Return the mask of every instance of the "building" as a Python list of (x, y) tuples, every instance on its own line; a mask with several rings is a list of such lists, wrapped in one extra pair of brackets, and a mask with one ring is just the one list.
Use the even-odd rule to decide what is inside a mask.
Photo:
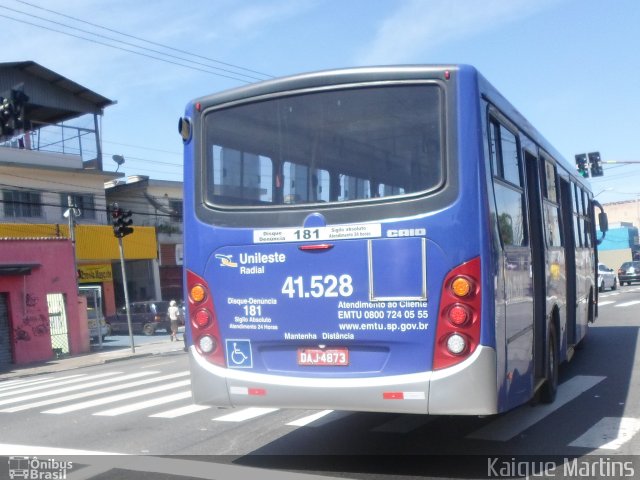
[[(19, 364), (51, 357), (54, 351), (49, 344), (48, 354), (22, 355), (24, 312), (14, 298), (27, 298), (28, 280), (37, 278), (39, 283), (35, 296), (41, 299), (60, 293), (66, 313), (75, 311), (78, 302), (77, 283), (93, 285), (101, 289), (105, 316), (115, 312), (118, 301), (120, 262), (119, 250), (108, 215), (104, 184), (124, 175), (103, 170), (103, 164), (99, 118), (114, 102), (34, 62), (0, 63), (0, 96), (12, 99), (12, 91), (22, 93), (28, 98), (22, 107), (24, 125), (19, 128), (3, 124), (0, 133), (0, 237), (5, 245), (11, 245), (12, 256), (0, 255), (0, 271), (13, 272), (18, 264), (19, 278), (8, 275), (0, 285), (0, 297), (4, 295), (7, 307), (0, 306), (0, 328), (8, 332), (8, 346), (0, 344), (0, 357)], [(157, 261), (157, 245), (154, 227), (141, 227), (124, 239), (125, 264), (131, 263), (131, 278), (136, 281), (135, 271), (138, 263)], [(72, 313), (65, 318), (69, 349), (55, 350), (57, 354), (78, 353), (89, 350), (88, 335), (85, 310), (83, 319), (76, 323)], [(42, 240), (54, 250), (69, 249), (73, 255), (39, 255), (33, 244)], [(76, 284), (75, 291), (60, 290), (61, 281)], [(160, 294), (154, 288), (139, 294), (153, 298)], [(51, 331), (42, 327), (38, 331), (51, 342)], [(68, 264), (68, 268), (60, 265), (63, 258)], [(46, 315), (44, 308), (36, 315)], [(87, 340), (77, 341), (78, 335)], [(21, 291), (16, 285), (23, 282)]]
[(617, 269), (622, 263), (634, 259), (640, 259), (640, 247), (638, 244), (638, 228), (629, 223), (611, 223), (602, 243), (598, 245), (598, 260), (611, 268)]
[(154, 227), (157, 234), (158, 254), (158, 261), (150, 265), (148, 271), (153, 273), (148, 277), (149, 283), (153, 282), (158, 293), (155, 299), (174, 300), (184, 300), (182, 280), (182, 210), (183, 188), (182, 182), (150, 179), (146, 176), (130, 176), (126, 179), (119, 179), (106, 183), (106, 193), (109, 203), (117, 203), (119, 207), (132, 211), (132, 217), (135, 225)]
[(635, 200), (614, 202), (603, 204), (603, 208), (607, 214), (610, 224), (623, 223), (628, 223), (636, 226), (640, 226), (640, 193)]
[(598, 247), (599, 257), (599, 261), (614, 269), (620, 266), (623, 262), (640, 259), (640, 244), (638, 236), (638, 226), (640, 226), (640, 194), (636, 200), (607, 203), (602, 205), (607, 214), (609, 225), (609, 229), (603, 241)]
[(73, 265), (73, 248), (69, 239), (61, 238), (0, 238), (0, 371), (10, 365), (48, 360), (55, 356), (87, 352), (89, 348), (88, 328), (84, 303), (78, 298)]

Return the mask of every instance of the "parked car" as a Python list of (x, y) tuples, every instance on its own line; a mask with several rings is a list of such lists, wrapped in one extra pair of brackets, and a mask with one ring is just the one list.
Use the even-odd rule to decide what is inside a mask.
[[(157, 330), (161, 330), (170, 331), (170, 322), (167, 313), (169, 305), (169, 301), (146, 301), (142, 302), (130, 302), (130, 313), (133, 334), (142, 333), (146, 335), (154, 335)], [(106, 321), (110, 325), (112, 333), (128, 334), (128, 328), (127, 313), (124, 305), (115, 314), (107, 317)]]
[(622, 264), (618, 270), (618, 278), (620, 285), (624, 285), (625, 281), (629, 286), (633, 282), (640, 282), (640, 261), (629, 261)]
[(107, 337), (111, 335), (111, 330), (110, 326), (101, 314), (100, 325), (100, 329), (98, 326), (98, 318), (97, 311), (93, 308), (87, 308), (87, 315), (89, 331), (89, 334), (91, 342), (98, 342), (100, 334), (103, 340)]
[(609, 288), (613, 290), (617, 290), (617, 279), (616, 274), (613, 269), (610, 268), (604, 264), (600, 263), (598, 265), (598, 287), (600, 292), (602, 292), (606, 289)]

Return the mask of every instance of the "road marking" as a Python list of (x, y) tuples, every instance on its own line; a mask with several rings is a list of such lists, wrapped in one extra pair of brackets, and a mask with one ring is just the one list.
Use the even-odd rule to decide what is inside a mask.
[(288, 423), (285, 425), (292, 426), (296, 426), (300, 427), (309, 425), (309, 424), (326, 416), (335, 411), (333, 410), (323, 410), (318, 412), (311, 415), (306, 416), (294, 421)]
[(568, 445), (570, 446), (597, 449), (617, 450), (625, 443), (629, 441), (640, 429), (640, 419), (625, 417), (604, 417), (581, 436)]
[(538, 405), (534, 407), (525, 405), (503, 416), (466, 436), (466, 438), (496, 441), (507, 441), (521, 433), (599, 383), (607, 377), (600, 376), (575, 376), (559, 386), (555, 401), (550, 404)]
[(620, 304), (615, 305), (615, 307), (625, 307), (640, 304), (640, 300), (635, 300), (637, 301), (631, 301), (623, 303), (618, 303)]
[(177, 373), (158, 377), (126, 383), (89, 391), (53, 398), (28, 404), (20, 405), (0, 410), (3, 413), (11, 413), (48, 405), (70, 401), (111, 392), (140, 386), (181, 377), (188, 375), (188, 371)]
[(113, 459), (109, 459), (108, 456), (115, 455), (129, 455), (110, 452), (94, 451), (71, 449), (43, 446), (36, 446), (13, 444), (8, 444), (0, 443), (0, 456), (4, 457), (15, 456), (74, 456), (79, 455), (106, 456), (104, 458), (113, 463)]
[(211, 419), (215, 421), (232, 422), (240, 422), (251, 419), (274, 412), (278, 410), (277, 408), (269, 408), (251, 407), (219, 417)]
[(615, 301), (601, 301), (603, 302), (598, 302), (598, 306), (603, 306), (616, 303)]
[(176, 393), (171, 395), (156, 398), (146, 401), (139, 402), (132, 404), (95, 413), (92, 415), (99, 416), (117, 416), (123, 414), (141, 410), (154, 406), (165, 404), (191, 397), (191, 392), (189, 389), (188, 391)]
[[(50, 389), (52, 385), (38, 385), (27, 388), (20, 389), (19, 393), (22, 394), (30, 392), (35, 392), (39, 390), (45, 390), (45, 394), (40, 393), (39, 395), (42, 396), (50, 395), (53, 390), (47, 390), (45, 389)], [(58, 382), (57, 382), (55, 386), (61, 386), (84, 381), (86, 380), (85, 376), (80, 378), (74, 378)], [(107, 377), (117, 375), (123, 372), (109, 372), (101, 374), (90, 377), (92, 379)], [(0, 393), (0, 397), (6, 397), (17, 393), (14, 391), (10, 391), (8, 392)], [(77, 385), (69, 388), (82, 388), (82, 386), (78, 387)], [(37, 397), (38, 395), (37, 393), (33, 398)]]
[(170, 410), (165, 412), (161, 412), (156, 414), (150, 415), (150, 417), (157, 418), (166, 418), (170, 419), (175, 418), (204, 410), (211, 408), (210, 406), (206, 405), (200, 405), (193, 404)]
[(30, 380), (20, 379), (16, 380), (0, 381), (0, 390), (4, 391), (5, 390), (40, 384), (63, 380), (80, 377), (85, 377), (87, 374), (79, 374), (63, 377), (48, 378), (36, 380)]
[(190, 380), (184, 380), (166, 384), (160, 386), (143, 389), (112, 396), (84, 402), (50, 410), (44, 411), (41, 413), (54, 414), (60, 414), (67, 413), (115, 402), (132, 398), (139, 396), (156, 393), (180, 387), (187, 386), (190, 384)]
[(397, 417), (372, 429), (371, 431), (377, 432), (402, 434), (411, 432), (435, 420), (436, 417), (425, 415), (405, 414)]

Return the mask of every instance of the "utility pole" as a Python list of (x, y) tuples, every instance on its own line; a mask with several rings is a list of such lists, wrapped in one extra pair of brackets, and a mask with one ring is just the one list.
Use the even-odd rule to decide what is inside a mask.
[(78, 276), (77, 263), (76, 252), (75, 229), (76, 222), (75, 219), (79, 214), (78, 210), (73, 200), (73, 196), (69, 194), (67, 199), (68, 201), (68, 209), (64, 215), (68, 217), (69, 225), (69, 234), (72, 245), (73, 250), (74, 268), (74, 273), (77, 284)]
[(133, 228), (130, 226), (132, 222), (130, 210), (126, 212), (119, 208), (118, 203), (113, 203), (111, 207), (111, 212), (114, 235), (118, 239), (122, 277), (128, 328), (132, 353), (135, 353), (135, 348), (133, 335), (127, 282), (125, 264), (124, 250), (122, 238), (127, 235), (133, 233)]
[(135, 348), (133, 335), (132, 331), (132, 327), (130, 311), (130, 304), (129, 300), (127, 282), (125, 265), (123, 244), (122, 237), (118, 237), (121, 268), (123, 284), (124, 293), (125, 297), (125, 304), (127, 319), (130, 341), (131, 349), (132, 353), (135, 353)]

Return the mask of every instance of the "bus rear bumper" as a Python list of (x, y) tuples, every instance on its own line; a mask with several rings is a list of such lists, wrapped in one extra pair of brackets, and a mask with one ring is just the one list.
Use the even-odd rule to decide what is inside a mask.
[(282, 408), (323, 409), (445, 415), (483, 415), (497, 413), (496, 360), (495, 349), (479, 346), (470, 358), (458, 365), (440, 371), (381, 377), (351, 378), (315, 378), (260, 374), (238, 369), (228, 369), (215, 366), (203, 360), (193, 348), (190, 352), (192, 393), (196, 403), (226, 407), (257, 406)]
[(469, 359), (459, 364), (443, 370), (433, 372), (430, 381), (429, 414), (458, 415), (488, 415), (498, 413), (498, 393), (496, 367), (497, 363), (496, 349), (480, 345)]

